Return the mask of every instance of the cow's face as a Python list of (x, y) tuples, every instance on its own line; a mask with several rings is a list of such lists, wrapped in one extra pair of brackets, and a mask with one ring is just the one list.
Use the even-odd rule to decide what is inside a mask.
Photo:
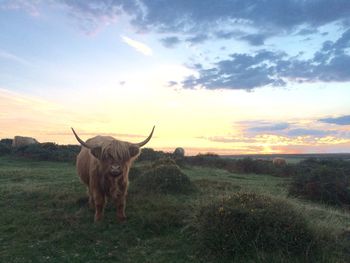
[(127, 142), (119, 141), (116, 141), (109, 143), (103, 147), (99, 146), (91, 148), (90, 151), (93, 156), (100, 161), (100, 166), (102, 169), (104, 174), (115, 178), (120, 176), (127, 171), (131, 161), (133, 159), (140, 153), (139, 147), (134, 145)]
[(105, 169), (106, 172), (108, 176), (116, 178), (122, 175), (125, 170), (125, 167), (128, 162), (128, 158), (124, 159), (125, 158), (119, 158), (107, 152), (102, 158), (101, 162), (103, 162)]
[(111, 157), (109, 157), (105, 160), (104, 161), (105, 165), (107, 174), (108, 175), (112, 177), (116, 178), (122, 175), (123, 173), (124, 168), (123, 170), (124, 164), (117, 160), (115, 160)]
[(104, 172), (113, 177), (117, 177), (122, 175), (123, 173), (127, 173), (129, 167), (132, 161), (138, 156), (140, 152), (140, 148), (148, 143), (152, 136), (154, 131), (154, 126), (150, 134), (144, 141), (137, 143), (131, 143), (114, 139), (111, 140), (110, 137), (105, 140), (97, 145), (89, 144), (80, 139), (72, 127), (73, 133), (80, 144), (84, 147), (88, 148), (93, 156), (99, 161), (102, 168)]

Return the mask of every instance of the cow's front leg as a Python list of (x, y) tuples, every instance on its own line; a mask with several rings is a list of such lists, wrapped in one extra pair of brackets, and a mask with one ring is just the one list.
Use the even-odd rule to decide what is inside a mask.
[(102, 218), (103, 220), (104, 211), (105, 201), (105, 197), (100, 191), (96, 190), (93, 191), (93, 196), (95, 208), (95, 216), (94, 218), (95, 222), (100, 221)]
[(125, 211), (126, 201), (127, 191), (128, 183), (124, 178), (120, 178), (117, 182), (116, 204), (117, 214), (117, 220), (121, 222), (125, 221), (126, 219)]
[(95, 207), (93, 195), (93, 193), (91, 189), (90, 188), (90, 187), (87, 188), (88, 200), (89, 207), (92, 211)]

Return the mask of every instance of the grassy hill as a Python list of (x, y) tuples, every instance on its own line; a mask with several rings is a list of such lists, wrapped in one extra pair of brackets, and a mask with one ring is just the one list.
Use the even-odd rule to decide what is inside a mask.
[[(250, 262), (350, 262), (350, 252), (348, 248), (350, 244), (350, 213), (342, 209), (288, 197), (286, 192), (290, 178), (274, 177), (269, 175), (237, 174), (220, 169), (195, 166), (188, 166), (182, 169), (195, 185), (197, 190), (191, 194), (172, 195), (138, 192), (131, 180), (126, 210), (128, 221), (122, 224), (115, 222), (115, 208), (109, 203), (106, 210), (104, 221), (97, 224), (93, 223), (93, 212), (88, 209), (85, 188), (78, 178), (73, 164), (67, 163), (30, 161), (11, 157), (0, 157), (0, 164), (0, 262), (226, 262), (249, 262), (243, 258), (235, 260), (217, 257), (208, 257), (198, 250), (189, 230), (193, 216), (198, 208), (237, 192), (244, 191), (267, 194), (292, 203), (306, 218), (320, 237), (327, 236), (321, 244), (322, 248), (313, 254), (300, 257), (291, 257), (278, 254), (263, 254), (259, 252), (249, 255)], [(137, 163), (141, 168), (145, 163)]]

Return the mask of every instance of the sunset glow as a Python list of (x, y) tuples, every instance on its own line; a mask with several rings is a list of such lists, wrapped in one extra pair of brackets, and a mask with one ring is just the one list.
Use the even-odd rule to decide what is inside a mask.
[(11, 138), (16, 135), (35, 137), (40, 142), (52, 141), (61, 144), (77, 144), (70, 130), (72, 126), (84, 140), (99, 134), (109, 134), (119, 139), (135, 142), (142, 141), (156, 124), (154, 136), (147, 147), (173, 152), (175, 147), (183, 147), (187, 154), (214, 152), (220, 154), (299, 153), (327, 153), (350, 152), (350, 19), (339, 9), (327, 17), (321, 17), (327, 5), (325, 1), (319, 1), (319, 8), (301, 7), (293, 0), (289, 6), (304, 13), (290, 20), (288, 15), (277, 15), (278, 12), (287, 14), (294, 10), (278, 10), (279, 6), (269, 9), (264, 13), (249, 11), (255, 8), (264, 10), (263, 1), (241, 1), (245, 3), (251, 2), (251, 7), (236, 4), (240, 1), (224, 1), (227, 10), (222, 10), (218, 0), (206, 9), (196, 1), (159, 1), (159, 7), (148, 1), (130, 1), (128, 6), (121, 1), (76, 1), (6, 1), (0, 1), (0, 133), (0, 138)]

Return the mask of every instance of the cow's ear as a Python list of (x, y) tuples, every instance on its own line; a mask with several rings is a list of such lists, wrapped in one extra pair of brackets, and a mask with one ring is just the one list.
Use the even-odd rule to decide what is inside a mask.
[(90, 151), (92, 155), (96, 158), (100, 160), (101, 158), (102, 152), (102, 148), (99, 146), (93, 148), (91, 148)]
[(134, 145), (130, 145), (129, 148), (129, 153), (131, 157), (133, 157), (137, 156), (140, 152), (140, 150), (138, 146)]

